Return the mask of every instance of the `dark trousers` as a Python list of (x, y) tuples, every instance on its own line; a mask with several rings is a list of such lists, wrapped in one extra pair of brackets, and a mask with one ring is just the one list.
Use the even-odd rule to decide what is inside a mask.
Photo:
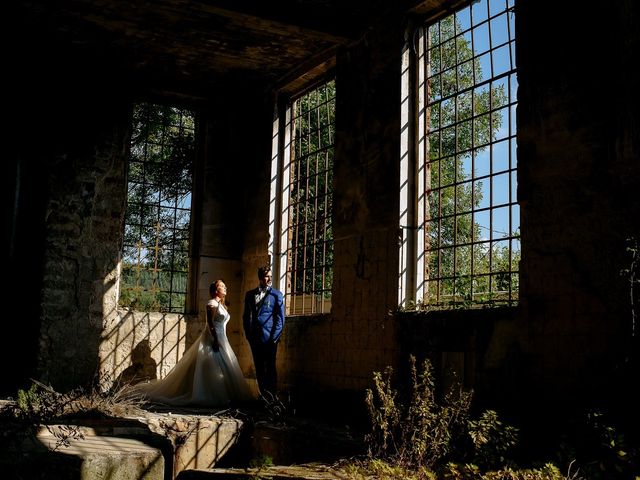
[(274, 396), (277, 394), (277, 382), (276, 361), (277, 343), (268, 342), (264, 343), (253, 341), (251, 347), (259, 390), (262, 395), (267, 395), (267, 392)]

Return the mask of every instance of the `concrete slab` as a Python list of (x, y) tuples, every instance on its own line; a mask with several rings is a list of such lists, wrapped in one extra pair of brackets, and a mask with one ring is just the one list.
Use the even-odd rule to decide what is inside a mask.
[(161, 413), (145, 411), (143, 415), (136, 418), (149, 429), (149, 438), (152, 433), (157, 442), (159, 435), (170, 441), (173, 452), (172, 457), (167, 459), (167, 469), (171, 469), (174, 478), (182, 471), (186, 469), (211, 468), (226, 454), (228, 450), (238, 442), (244, 422), (236, 418), (181, 412), (171, 412)]
[(96, 435), (92, 429), (84, 428), (73, 429), (75, 435), (67, 436), (71, 430), (66, 425), (52, 425), (48, 428), (42, 427), (35, 436), (25, 438), (20, 452), (14, 457), (10, 470), (10, 478), (41, 479), (98, 480), (164, 480), (164, 458), (160, 450), (149, 446), (141, 441), (126, 438)]
[[(225, 412), (213, 412), (194, 409), (186, 409), (178, 412), (156, 412), (140, 410), (121, 418), (90, 417), (69, 419), (69, 425), (52, 425), (40, 427), (35, 436), (26, 432), (16, 431), (6, 443), (14, 446), (9, 451), (0, 452), (0, 471), (9, 474), (7, 478), (47, 480), (52, 479), (76, 479), (99, 480), (103, 479), (172, 480), (184, 469), (212, 468), (238, 440), (244, 421), (224, 416), (214, 416)], [(62, 437), (68, 441), (61, 442)]]

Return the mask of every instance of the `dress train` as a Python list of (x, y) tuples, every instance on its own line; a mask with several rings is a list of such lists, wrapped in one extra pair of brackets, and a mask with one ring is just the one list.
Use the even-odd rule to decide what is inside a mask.
[[(207, 325), (196, 342), (192, 345), (165, 378), (135, 385), (132, 390), (145, 399), (156, 403), (179, 406), (225, 407), (229, 405), (253, 400), (253, 396), (226, 335), (226, 325), (231, 317), (224, 307), (219, 304), (213, 319), (213, 324), (218, 340), (219, 347), (216, 351), (213, 346), (214, 338)], [(211, 299), (208, 305), (213, 305)]]

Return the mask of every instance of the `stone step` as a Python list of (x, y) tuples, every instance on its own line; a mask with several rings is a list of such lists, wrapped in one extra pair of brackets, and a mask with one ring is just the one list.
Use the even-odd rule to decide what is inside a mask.
[[(105, 479), (166, 480), (189, 478), (243, 478), (332, 480), (340, 477), (321, 463), (331, 464), (333, 460), (354, 454), (361, 450), (360, 442), (354, 440), (349, 432), (302, 419), (291, 418), (285, 423), (271, 423), (256, 411), (234, 412), (184, 408), (179, 411), (139, 410), (118, 418), (94, 416), (70, 419), (70, 424), (41, 427), (36, 435), (26, 435), (23, 440), (14, 441), (24, 437), (5, 431), (4, 437), (13, 447), (0, 452), (0, 472), (13, 472), (6, 478), (23, 478), (36, 480), (65, 479), (100, 480)], [(257, 458), (270, 458), (272, 462), (282, 466), (257, 469), (245, 468)], [(319, 462), (312, 467), (310, 462)]]
[(36, 435), (25, 437), (19, 452), (15, 454), (9, 467), (10, 474), (9, 478), (26, 478), (35, 480), (54, 479), (74, 479), (108, 480), (116, 478), (120, 480), (164, 480), (165, 465), (163, 456), (160, 450), (149, 446), (141, 441), (128, 438), (96, 435), (92, 429), (83, 427), (71, 427), (64, 425), (51, 425), (39, 429)]
[(260, 468), (237, 469), (231, 468), (226, 469), (220, 468), (183, 470), (175, 480), (242, 480), (251, 479), (272, 480), (344, 480), (348, 477), (334, 470), (329, 466), (321, 464), (301, 464), (303, 465), (279, 466), (272, 466)]
[(139, 415), (123, 418), (87, 418), (77, 419), (70, 425), (50, 425), (40, 427), (36, 435), (17, 431), (11, 435), (11, 451), (0, 451), (0, 472), (10, 470), (9, 478), (42, 480), (46, 479), (93, 480), (111, 479), (136, 480), (171, 480), (186, 468), (212, 468), (238, 440), (243, 422), (232, 418), (215, 417), (209, 413), (192, 411), (177, 413), (140, 411)]

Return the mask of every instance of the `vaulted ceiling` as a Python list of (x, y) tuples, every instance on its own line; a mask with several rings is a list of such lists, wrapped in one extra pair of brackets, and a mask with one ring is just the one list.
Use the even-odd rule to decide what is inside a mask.
[(93, 62), (116, 60), (126, 70), (149, 76), (159, 76), (204, 84), (215, 84), (214, 78), (240, 79), (268, 84), (276, 83), (307, 62), (327, 56), (336, 48), (356, 42), (370, 26), (389, 15), (402, 11), (432, 11), (449, 2), (442, 0), (192, 0), (19, 0), (17, 17), (20, 35), (33, 49), (47, 52), (68, 51), (81, 52), (78, 58), (91, 58)]

